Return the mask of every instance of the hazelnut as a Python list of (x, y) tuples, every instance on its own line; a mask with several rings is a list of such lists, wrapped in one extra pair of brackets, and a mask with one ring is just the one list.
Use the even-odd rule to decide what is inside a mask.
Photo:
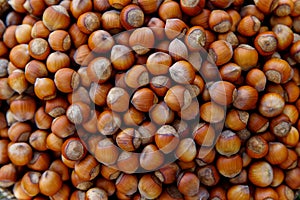
[(30, 56), (38, 60), (45, 60), (48, 56), (50, 53), (50, 48), (49, 44), (45, 39), (41, 38), (33, 38), (29, 43), (28, 47)]
[(99, 57), (95, 58), (88, 64), (87, 73), (91, 81), (99, 83), (103, 83), (105, 82), (111, 77), (112, 73), (112, 67), (110, 62), (107, 58), (103, 57)]
[(176, 82), (180, 84), (185, 84), (192, 83), (195, 77), (195, 72), (192, 66), (189, 62), (185, 61), (178, 61), (172, 65), (169, 69), (169, 72), (172, 79)]
[(139, 55), (143, 55), (150, 51), (150, 49), (152, 49), (155, 43), (154, 33), (153, 32), (150, 28), (146, 27), (141, 27), (143, 28), (138, 28), (134, 30), (131, 34), (129, 38), (129, 44), (132, 49)]
[[(54, 5), (50, 6), (44, 10), (42, 18), (44, 25), (51, 31), (61, 29), (65, 29), (69, 26), (70, 22), (70, 17), (67, 11), (63, 6), (59, 5)], [(57, 20), (52, 20), (55, 19)]]
[(232, 25), (232, 19), (229, 14), (225, 11), (221, 10), (213, 10), (210, 15), (209, 18), (208, 24), (209, 24), (210, 29), (216, 32), (220, 33), (224, 33), (230, 30)]
[(52, 99), (56, 97), (56, 88), (55, 84), (53, 80), (49, 78), (37, 78), (34, 84), (34, 91), (37, 97), (42, 100), (48, 100)]
[(103, 13), (101, 17), (101, 24), (103, 29), (111, 33), (111, 34), (115, 34), (120, 33), (123, 29), (122, 25), (121, 24), (120, 15), (120, 11), (116, 10), (108, 10)]
[(86, 44), (86, 43), (88, 40), (88, 35), (80, 31), (80, 30), (77, 24), (75, 23), (73, 23), (70, 27), (68, 31), (69, 34), (72, 42), (76, 48), (77, 48), (82, 45)]
[(120, 20), (123, 27), (127, 30), (128, 30), (141, 27), (144, 23), (144, 14), (142, 9), (138, 6), (134, 4), (132, 4), (125, 6), (121, 11), (120, 16)]
[(147, 88), (142, 88), (136, 91), (135, 92), (132, 97), (131, 102), (136, 109), (141, 111), (144, 112), (148, 112), (151, 108), (152, 106), (158, 102), (157, 96), (155, 94), (151, 89)]
[(86, 34), (90, 34), (94, 31), (95, 31), (100, 28), (100, 22), (101, 18), (99, 14), (92, 12), (86, 12), (82, 14), (81, 14), (77, 20), (77, 25), (80, 31)]
[(88, 40), (88, 47), (93, 51), (97, 53), (104, 53), (110, 51), (114, 44), (115, 43), (113, 37), (107, 31), (101, 30), (97, 30), (93, 32), (92, 32), (89, 37)]
[(165, 21), (168, 19), (175, 18), (182, 19), (182, 13), (179, 2), (174, 1), (164, 1), (160, 6), (158, 10), (158, 14), (161, 19)]
[(84, 13), (87, 12), (91, 11), (93, 7), (93, 4), (91, 0), (73, 0), (75, 1), (71, 1), (70, 6), (70, 11), (75, 18), (78, 19), (79, 16)]
[(51, 48), (55, 51), (59, 51), (64, 52), (70, 49), (71, 45), (71, 38), (68, 32), (64, 30), (55, 30), (49, 34), (48, 41)]

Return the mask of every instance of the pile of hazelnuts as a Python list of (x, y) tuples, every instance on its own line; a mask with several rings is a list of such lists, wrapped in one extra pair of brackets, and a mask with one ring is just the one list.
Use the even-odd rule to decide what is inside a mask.
[(0, 194), (0, 198), (8, 199), (57, 200), (157, 199), (162, 200), (292, 200), (297, 199), (300, 187), (300, 143), (299, 139), (300, 123), (299, 117), (300, 109), (300, 0), (71, 0), (0, 0)]

